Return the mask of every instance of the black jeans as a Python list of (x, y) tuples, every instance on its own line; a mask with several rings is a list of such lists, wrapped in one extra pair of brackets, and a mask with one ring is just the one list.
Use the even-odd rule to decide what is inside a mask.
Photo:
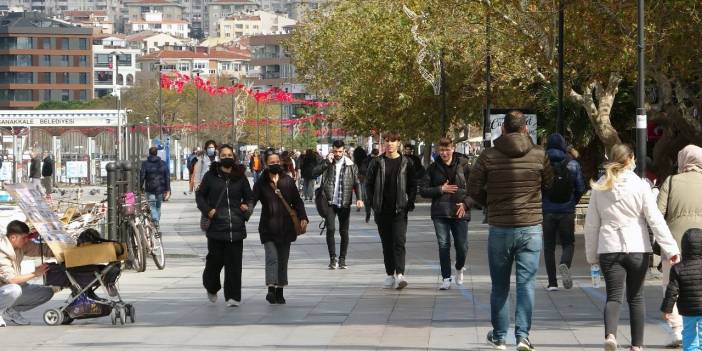
[(376, 220), (383, 250), (384, 262), (387, 275), (400, 274), (404, 274), (405, 269), (406, 243), (407, 217), (407, 212), (403, 212), (396, 214), (388, 214), (382, 213), (376, 214)]
[(650, 253), (610, 253), (599, 255), (600, 266), (605, 280), (607, 296), (605, 311), (605, 336), (612, 334), (616, 336), (624, 289), (626, 285), (627, 300), (629, 307), (632, 346), (644, 346), (645, 303), (643, 292), (644, 281), (647, 273)]
[(243, 241), (238, 241), (232, 242), (215, 240), (207, 238), (208, 253), (206, 259), (205, 268), (203, 272), (203, 284), (208, 293), (215, 294), (221, 289), (220, 277), (220, 273), (223, 267), (225, 272), (224, 279), (224, 294), (225, 300), (233, 299), (237, 301), (241, 301), (241, 285), (242, 265)]
[(545, 213), (543, 220), (543, 233), (544, 257), (548, 279), (548, 286), (558, 287), (556, 271), (555, 254), (557, 240), (559, 240), (562, 248), (560, 263), (565, 264), (570, 268), (572, 263), (574, 252), (574, 240), (575, 242), (574, 230), (575, 214), (557, 214)]
[(335, 220), (338, 216), (339, 224), (339, 231), (341, 239), (340, 248), (340, 253), (339, 257), (345, 258), (347, 254), (349, 239), (350, 207), (340, 207), (333, 205), (330, 214), (325, 220), (326, 226), (326, 240), (330, 257), (336, 257), (335, 242)]

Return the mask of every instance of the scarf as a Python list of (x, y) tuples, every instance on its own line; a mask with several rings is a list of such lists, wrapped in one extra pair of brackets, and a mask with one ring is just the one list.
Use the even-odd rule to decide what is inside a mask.
[(698, 172), (702, 173), (702, 148), (695, 145), (689, 145), (684, 148), (678, 153), (678, 173), (689, 172)]

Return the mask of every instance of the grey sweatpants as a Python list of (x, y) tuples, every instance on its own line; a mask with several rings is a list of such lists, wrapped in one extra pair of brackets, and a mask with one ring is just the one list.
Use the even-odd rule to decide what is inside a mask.
[(11, 308), (19, 312), (30, 310), (49, 301), (54, 295), (52, 288), (45, 286), (29, 284), (7, 284), (0, 287), (0, 314)]
[(290, 243), (277, 243), (270, 241), (264, 243), (265, 259), (265, 281), (267, 286), (275, 286), (282, 287), (288, 285), (288, 278), (287, 274), (290, 249)]

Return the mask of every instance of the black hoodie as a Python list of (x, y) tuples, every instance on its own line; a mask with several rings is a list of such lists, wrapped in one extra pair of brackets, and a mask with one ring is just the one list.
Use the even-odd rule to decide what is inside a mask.
[(245, 223), (250, 215), (250, 211), (242, 212), (239, 205), (248, 203), (251, 199), (252, 193), (249, 182), (245, 175), (245, 167), (241, 165), (235, 165), (229, 174), (222, 172), (220, 168), (221, 162), (212, 162), (209, 170), (204, 176), (196, 193), (197, 206), (203, 216), (207, 216), (210, 210), (216, 208), (216, 212), (206, 233), (207, 237), (216, 240), (233, 242), (242, 240), (246, 238), (246, 230)]
[(684, 316), (702, 316), (702, 279), (702, 229), (698, 228), (691, 228), (686, 231), (682, 239), (681, 246), (682, 262), (676, 265), (671, 268), (669, 281), (661, 307), (661, 311), (665, 313), (671, 313), (676, 302), (680, 314)]

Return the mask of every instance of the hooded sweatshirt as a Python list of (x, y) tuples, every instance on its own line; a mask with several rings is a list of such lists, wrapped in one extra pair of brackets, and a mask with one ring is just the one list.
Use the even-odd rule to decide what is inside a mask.
[(489, 148), (482, 152), (470, 173), (468, 184), (468, 193), (471, 198), (481, 204), (488, 205), (488, 222), (491, 226), (506, 227), (521, 227), (538, 225), (542, 223), (542, 189), (549, 189), (553, 181), (553, 172), (543, 148), (535, 145), (527, 134), (519, 133), (504, 134), (495, 140), (493, 148)]
[[(652, 252), (648, 231), (650, 227), (657, 241), (665, 257), (670, 257), (679, 254), (678, 246), (656, 204), (656, 200), (647, 182), (638, 177), (633, 171), (627, 170), (622, 173), (615, 182), (612, 189), (605, 191), (593, 189), (587, 211), (585, 227), (585, 239), (586, 257), (589, 264), (599, 263), (599, 254), (612, 253), (641, 253)], [(598, 182), (604, 182), (604, 176)]]
[(702, 289), (699, 288), (702, 283), (702, 229), (698, 228), (693, 228), (687, 230), (683, 236), (682, 241), (682, 262), (672, 267), (670, 273), (670, 278), (661, 307), (662, 312), (671, 314), (676, 303), (680, 314), (684, 316), (698, 316), (702, 315)]
[(575, 212), (575, 208), (579, 201), (585, 190), (585, 184), (581, 169), (579, 162), (569, 157), (567, 153), (567, 146), (564, 137), (558, 133), (549, 135), (546, 152), (555, 174), (555, 170), (562, 167), (563, 162), (567, 162), (567, 168), (570, 178), (573, 191), (571, 195), (570, 200), (564, 203), (555, 203), (550, 201), (548, 193), (544, 193), (543, 200), (543, 213), (566, 214)]

